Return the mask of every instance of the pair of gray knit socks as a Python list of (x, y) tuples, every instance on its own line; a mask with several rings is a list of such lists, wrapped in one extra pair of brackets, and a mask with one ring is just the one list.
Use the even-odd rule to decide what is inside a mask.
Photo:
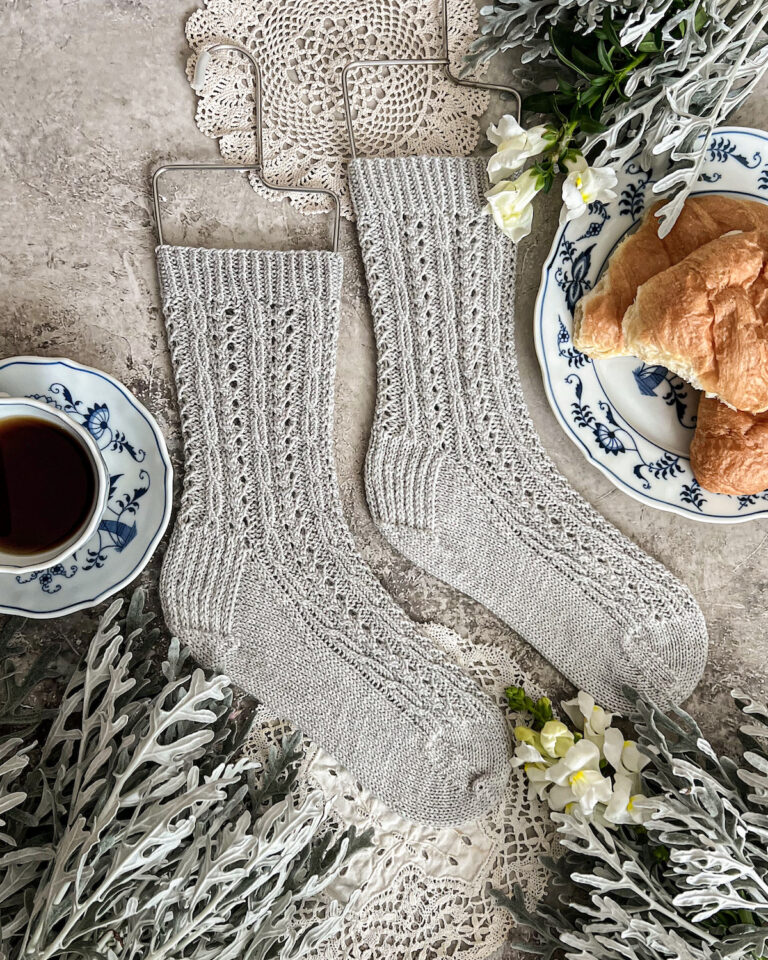
[[(157, 249), (162, 293), (182, 420), (186, 465), (182, 505), (162, 571), (161, 594), (168, 624), (203, 663), (219, 668), (331, 752), (380, 798), (406, 817), (436, 824), (456, 823), (478, 816), (494, 804), (508, 775), (508, 735), (499, 708), (393, 603), (357, 551), (340, 509), (333, 456), (333, 396), (342, 263), (335, 253), (219, 251), (164, 246)], [(704, 669), (707, 636), (700, 610), (684, 586), (592, 510), (555, 471), (533, 431), (518, 381), (513, 334), (514, 249), (482, 212), (486, 176), (478, 159), (354, 160), (349, 173), (373, 310), (379, 358), (377, 412), (366, 467), (366, 490), (374, 519), (390, 542), (414, 563), (482, 602), (524, 636), (572, 680), (610, 707), (622, 707), (621, 686), (629, 684), (665, 705), (685, 698)]]

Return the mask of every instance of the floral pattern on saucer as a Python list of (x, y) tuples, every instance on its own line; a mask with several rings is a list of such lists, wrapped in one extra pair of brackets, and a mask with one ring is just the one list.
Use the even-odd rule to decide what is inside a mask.
[(0, 362), (0, 391), (49, 403), (81, 424), (96, 440), (108, 469), (110, 486), (106, 510), (96, 533), (77, 553), (48, 569), (20, 575), (0, 574), (0, 611), (34, 617), (57, 617), (97, 603), (121, 589), (139, 574), (149, 560), (169, 521), (172, 499), (172, 469), (162, 435), (154, 419), (122, 384), (105, 374), (69, 360), (19, 357)]
[[(709, 522), (737, 522), (768, 515), (768, 492), (754, 496), (731, 497), (702, 490), (691, 472), (688, 451), (695, 426), (698, 392), (662, 366), (645, 364), (632, 356), (594, 361), (574, 348), (571, 338), (573, 313), (578, 300), (595, 285), (615, 248), (643, 217), (648, 206), (657, 199), (651, 188), (664, 170), (647, 171), (631, 160), (619, 173), (616, 201), (590, 203), (587, 216), (561, 226), (545, 265), (535, 313), (535, 341), (548, 399), (563, 429), (594, 464), (625, 492), (651, 506)], [(761, 131), (731, 127), (716, 130), (711, 139), (704, 168), (693, 193), (723, 193), (768, 202), (768, 134)]]

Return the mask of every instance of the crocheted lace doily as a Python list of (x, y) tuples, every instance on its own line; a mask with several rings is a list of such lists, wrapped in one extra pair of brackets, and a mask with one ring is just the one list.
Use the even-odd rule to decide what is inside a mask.
[[(343, 215), (352, 217), (344, 174), (350, 151), (342, 103), (341, 69), (352, 60), (441, 57), (442, 53), (441, 0), (206, 0), (205, 7), (194, 12), (186, 23), (187, 39), (195, 52), (188, 61), (188, 77), (193, 75), (198, 50), (215, 42), (233, 42), (254, 53), (263, 74), (264, 169), (270, 180), (285, 185), (326, 187), (341, 195)], [(356, 145), (361, 156), (421, 154), (458, 156), (471, 153), (480, 135), (477, 119), (488, 106), (488, 93), (454, 84), (439, 66), (418, 65), (350, 70), (349, 81)], [(251, 66), (243, 54), (220, 52), (213, 56), (198, 103), (196, 121), (203, 134), (218, 139), (222, 157), (234, 163), (255, 162), (254, 109), (254, 80)], [(449, 0), (449, 50), (456, 73), (478, 27), (475, 0)], [(302, 196), (291, 200), (309, 213), (329, 209), (322, 197)], [(257, 178), (251, 178), (255, 189), (261, 191)], [(271, 200), (280, 196), (264, 191)]]
[[(327, 894), (344, 902), (355, 898), (341, 932), (312, 955), (315, 960), (433, 960), (446, 957), (479, 960), (490, 958), (507, 942), (514, 924), (508, 912), (496, 902), (491, 889), (509, 892), (515, 881), (521, 883), (530, 907), (545, 893), (546, 873), (539, 859), (554, 850), (554, 832), (545, 807), (530, 794), (523, 775), (512, 769), (503, 802), (485, 818), (454, 828), (437, 829), (416, 825), (398, 817), (368, 793), (324, 751), (309, 743), (296, 786), (300, 795), (313, 787), (320, 790), (333, 810), (335, 821), (360, 829), (374, 827), (374, 845), (357, 856), (343, 877)], [(501, 704), (506, 686), (522, 685), (536, 698), (541, 693), (504, 649), (491, 645), (474, 646), (446, 629), (425, 624), (424, 631), (476, 677)], [(249, 746), (252, 755), (263, 756), (269, 744), (290, 728), (263, 713), (254, 727)], [(314, 916), (323, 916), (323, 903), (313, 905)]]

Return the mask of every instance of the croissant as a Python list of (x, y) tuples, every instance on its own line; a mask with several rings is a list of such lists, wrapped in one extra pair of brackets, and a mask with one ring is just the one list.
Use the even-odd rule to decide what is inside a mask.
[(665, 239), (658, 236), (658, 221), (654, 214), (663, 201), (651, 208), (635, 233), (631, 234), (616, 248), (602, 277), (593, 290), (586, 294), (575, 308), (573, 339), (575, 347), (593, 358), (632, 355), (625, 342), (622, 326), (624, 315), (635, 299), (639, 287), (657, 274), (676, 264), (703, 245), (731, 231), (768, 230), (768, 205), (755, 201), (743, 200), (716, 194), (688, 198), (675, 225)]
[(690, 462), (695, 477), (704, 489), (717, 493), (740, 495), (757, 494), (768, 488), (768, 413), (753, 415), (734, 410), (714, 398), (702, 396), (699, 404), (696, 429), (690, 449)]
[(768, 410), (768, 232), (753, 231), (720, 237), (694, 250), (682, 261), (655, 275), (640, 287), (634, 302), (623, 316), (624, 349), (646, 362), (663, 365), (697, 388), (717, 397), (734, 409), (756, 414)]

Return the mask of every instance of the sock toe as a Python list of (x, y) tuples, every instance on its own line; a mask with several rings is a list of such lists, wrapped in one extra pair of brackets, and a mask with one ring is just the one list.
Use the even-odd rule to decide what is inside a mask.
[[(510, 773), (510, 730), (500, 709), (488, 698), (489, 712), (483, 719), (461, 719), (452, 725), (449, 737), (440, 743), (440, 753), (454, 757), (453, 769), (449, 766), (446, 771), (445, 782), (441, 789), (445, 791), (446, 802), (454, 809), (459, 805), (465, 812), (464, 822), (475, 820), (488, 813), (501, 801)], [(454, 818), (434, 825), (456, 825), (455, 816)], [(457, 792), (461, 797), (461, 803), (456, 803)]]
[(698, 684), (706, 666), (708, 646), (708, 634), (703, 616), (695, 601), (691, 603), (683, 616), (671, 618), (653, 617), (623, 637), (621, 645), (625, 658), (622, 668), (617, 669), (617, 679), (621, 681), (616, 690), (618, 702), (610, 707), (626, 712), (630, 705), (623, 688), (631, 688), (663, 709), (678, 705), (688, 697)]

